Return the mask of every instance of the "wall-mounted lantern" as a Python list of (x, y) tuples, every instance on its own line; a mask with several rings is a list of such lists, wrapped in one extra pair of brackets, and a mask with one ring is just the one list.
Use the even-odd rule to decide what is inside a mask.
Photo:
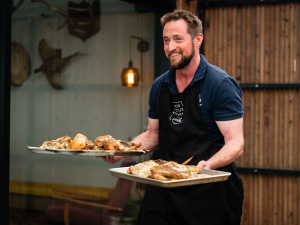
[[(144, 41), (142, 38), (134, 36), (131, 36), (130, 39), (130, 59), (128, 67), (123, 69), (121, 77), (123, 87), (124, 86), (130, 87), (134, 86), (138, 86), (139, 82), (139, 80), (143, 81), (143, 60), (142, 53), (147, 51), (149, 49), (149, 45), (148, 42)], [(133, 63), (131, 59), (131, 40), (132, 38), (139, 39), (140, 41), (137, 47), (141, 54), (140, 56), (141, 60), (141, 68), (140, 66), (141, 71), (141, 75), (139, 75), (139, 73), (138, 69), (134, 68), (133, 67)]]
[(128, 67), (123, 69), (121, 77), (122, 77), (122, 85), (125, 86), (131, 87), (132, 86), (138, 86), (139, 80), (139, 74), (138, 69), (134, 68), (133, 69), (133, 64), (131, 59), (130, 59)]

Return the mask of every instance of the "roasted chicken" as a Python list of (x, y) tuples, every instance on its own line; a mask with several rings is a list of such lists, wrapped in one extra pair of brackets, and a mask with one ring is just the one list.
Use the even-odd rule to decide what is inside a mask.
[(92, 140), (88, 140), (87, 137), (79, 133), (74, 137), (74, 138), (71, 143), (70, 149), (74, 149), (75, 150), (77, 149), (82, 150), (86, 150), (93, 149), (95, 145), (90, 141)]
[(136, 144), (132, 142), (128, 142), (114, 139), (111, 135), (101, 136), (97, 137), (95, 140), (95, 144), (85, 136), (79, 133), (74, 137), (73, 141), (68, 135), (67, 135), (56, 140), (49, 141), (45, 141), (40, 148), (47, 148), (62, 149), (85, 150), (106, 150), (123, 151), (142, 150), (146, 150), (145, 148), (141, 146), (141, 143)]
[(69, 149), (71, 144), (71, 139), (67, 134), (66, 136), (59, 138), (55, 140), (50, 141), (46, 141), (39, 147), (41, 148), (45, 148), (62, 149)]
[(107, 136), (100, 136), (95, 139), (95, 145), (94, 149), (105, 150), (127, 151), (138, 150), (146, 150), (145, 148), (141, 147), (141, 143), (135, 144), (135, 143), (118, 140), (117, 140), (110, 135), (105, 135)]
[(202, 172), (202, 169), (198, 167), (191, 165), (184, 165), (171, 161), (166, 161), (158, 159), (159, 160), (151, 160), (141, 163), (135, 165), (128, 168), (127, 173), (135, 175), (146, 178), (151, 178), (164, 181), (192, 178), (196, 178), (198, 173)]

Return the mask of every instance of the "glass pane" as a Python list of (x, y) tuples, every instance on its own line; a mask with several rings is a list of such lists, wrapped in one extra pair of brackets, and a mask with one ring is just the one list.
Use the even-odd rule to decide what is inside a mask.
[[(38, 147), (48, 140), (54, 140), (67, 135), (73, 140), (78, 133), (83, 134), (94, 143), (98, 136), (109, 135), (119, 140), (129, 141), (142, 132), (147, 125), (148, 96), (154, 76), (154, 13), (137, 13), (133, 4), (116, 0), (72, 1), (52, 0), (18, 1), (14, 1), (15, 10), (12, 16), (12, 64), (10, 158), (10, 224), (63, 224), (68, 220), (72, 224), (105, 224), (134, 224), (144, 192), (144, 186), (111, 176), (108, 169), (137, 163), (148, 160), (147, 156), (136, 156), (111, 165), (94, 156), (51, 154), (36, 154), (27, 149), (27, 146)], [(127, 87), (122, 85), (121, 75), (124, 68), (127, 68), (130, 60), (139, 72), (140, 78), (137, 86)], [(120, 208), (125, 208), (123, 212), (108, 210), (102, 207), (95, 207), (91, 203), (114, 206)], [(142, 39), (148, 43), (149, 49), (141, 52), (137, 47)], [(88, 204), (66, 201), (67, 198), (83, 201)]]

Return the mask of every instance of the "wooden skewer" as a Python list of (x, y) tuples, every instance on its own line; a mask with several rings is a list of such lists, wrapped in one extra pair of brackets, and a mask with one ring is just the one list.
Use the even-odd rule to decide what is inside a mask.
[(193, 156), (191, 157), (184, 162), (183, 161), (182, 165), (186, 165), (188, 163), (192, 160)]

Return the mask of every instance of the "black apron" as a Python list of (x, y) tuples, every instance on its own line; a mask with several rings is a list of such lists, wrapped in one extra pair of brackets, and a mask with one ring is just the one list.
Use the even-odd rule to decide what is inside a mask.
[[(222, 225), (226, 224), (235, 225), (240, 223), (242, 213), (243, 195), (243, 188), (242, 181), (235, 169), (234, 163), (216, 170), (230, 172), (231, 174), (227, 181), (174, 188), (164, 188), (148, 185), (140, 210), (137, 225), (169, 224), (176, 225), (190, 224), (193, 225)], [(193, 159), (187, 164), (192, 165), (197, 165), (199, 161), (208, 159), (222, 148), (217, 145), (211, 136), (204, 122), (199, 104), (199, 97), (201, 85), (203, 80), (199, 80), (181, 93), (173, 94), (166, 86), (162, 88), (159, 103), (159, 154), (162, 159), (182, 163), (193, 155)]]

